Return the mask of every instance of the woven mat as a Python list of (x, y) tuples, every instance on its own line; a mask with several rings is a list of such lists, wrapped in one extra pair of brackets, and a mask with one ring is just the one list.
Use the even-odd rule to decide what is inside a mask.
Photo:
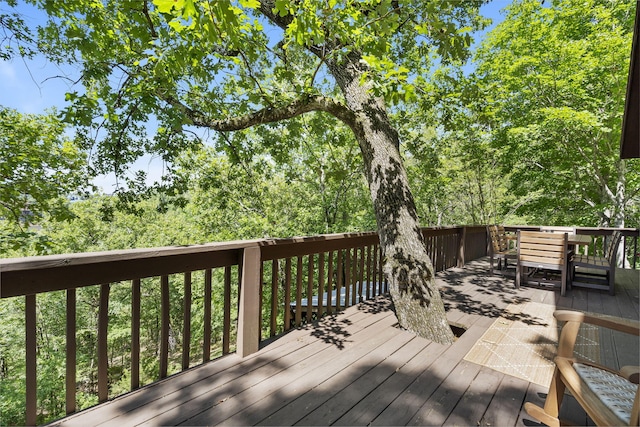
[[(503, 316), (497, 319), (467, 354), (464, 359), (490, 368), (546, 387), (550, 385), (554, 367), (553, 359), (556, 354), (559, 332), (559, 328), (553, 314), (556, 306), (532, 302), (520, 304), (512, 304), (507, 307)], [(574, 353), (578, 357), (598, 363), (600, 359), (599, 354), (599, 329), (591, 325), (582, 325), (577, 340)]]

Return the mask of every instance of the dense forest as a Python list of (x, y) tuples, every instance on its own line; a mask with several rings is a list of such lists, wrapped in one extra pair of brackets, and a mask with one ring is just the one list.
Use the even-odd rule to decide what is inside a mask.
[[(436, 59), (444, 54), (434, 49), (421, 52), (432, 59), (428, 68), (385, 70), (383, 60), (371, 67), (396, 82), (394, 88), (373, 88), (389, 101), (389, 119), (399, 134), (400, 148), (421, 226), (492, 223), (624, 227), (640, 227), (640, 161), (619, 159), (619, 145), (635, 4), (626, 0), (515, 0), (504, 9), (504, 20), (467, 47), (470, 52), (447, 61)], [(105, 122), (90, 130), (88, 93), (67, 95), (74, 108), (35, 116), (0, 106), (0, 250), (1, 258), (215, 242), (229, 240), (375, 230), (378, 226), (362, 154), (351, 128), (322, 111), (292, 117), (285, 125), (263, 125), (236, 132), (197, 132), (186, 123), (173, 123), (183, 134), (164, 126), (176, 117), (161, 117), (163, 123), (150, 134), (147, 123), (129, 131), (127, 150), (117, 151), (117, 141), (95, 145), (99, 132), (120, 129), (117, 109), (104, 111)], [(38, 299), (38, 377), (39, 423), (64, 415), (64, 293), (50, 293)], [(0, 299), (0, 425), (24, 424), (24, 300)], [(97, 290), (89, 287), (78, 294), (78, 407), (83, 408), (96, 403), (95, 351), (98, 302)], [(62, 35), (49, 26), (38, 33), (26, 27), (17, 12), (0, 8), (0, 24), (14, 43), (0, 47), (0, 55), (5, 61), (39, 53), (56, 61), (55, 39), (73, 45), (73, 32)], [(157, 377), (158, 288), (143, 283), (145, 307), (142, 380), (146, 384)], [(108, 348), (125, 348), (131, 337), (128, 316), (130, 297), (125, 288), (112, 287)], [(166, 173), (160, 181), (148, 186), (144, 174), (128, 166), (143, 151), (165, 158), (159, 147), (171, 143), (173, 152), (166, 156)], [(109, 366), (110, 396), (128, 390), (127, 356), (114, 354)], [(119, 178), (119, 186), (107, 194), (93, 186), (93, 176), (114, 171)], [(180, 311), (171, 314), (175, 340), (180, 342)], [(477, 30), (489, 23), (476, 16), (472, 22)], [(201, 318), (202, 307), (194, 303), (193, 319)], [(213, 318), (215, 333), (221, 333), (221, 318)], [(244, 91), (242, 80), (236, 78), (233, 90)], [(87, 40), (105, 44), (95, 33)], [(179, 283), (172, 283), (172, 292), (180, 294)], [(144, 91), (144, 83), (126, 89)], [(404, 46), (391, 46), (395, 56)], [(265, 78), (249, 74), (245, 79)]]

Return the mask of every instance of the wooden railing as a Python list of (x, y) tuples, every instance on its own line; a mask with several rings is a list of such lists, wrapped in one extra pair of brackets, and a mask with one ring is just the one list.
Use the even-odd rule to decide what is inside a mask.
[[(25, 326), (25, 399), (26, 425), (47, 421), (39, 409), (37, 392), (39, 336), (38, 316), (47, 316), (47, 307), (38, 307), (42, 296), (63, 292), (59, 299), (66, 305), (65, 411), (68, 415), (80, 409), (77, 404), (77, 317), (78, 293), (93, 288), (98, 294), (96, 336), (98, 403), (112, 398), (109, 364), (115, 350), (109, 347), (109, 314), (115, 293), (130, 305), (130, 342), (122, 349), (130, 363), (130, 390), (141, 387), (141, 351), (148, 350), (141, 343), (141, 303), (152, 294), (159, 300), (157, 350), (151, 354), (157, 356), (156, 380), (211, 360), (213, 354), (224, 355), (234, 351), (243, 356), (256, 352), (260, 342), (317, 317), (333, 312), (388, 291), (381, 267), (377, 233), (353, 233), (290, 239), (272, 239), (177, 247), (47, 256), (2, 260), (0, 267), (0, 297), (5, 298), (23, 298)], [(486, 254), (485, 227), (449, 227), (423, 230), (429, 253), (437, 272)], [(193, 305), (195, 301), (201, 301), (202, 330), (193, 330)], [(222, 318), (222, 336), (212, 336), (212, 318)], [(323, 296), (345, 294), (333, 304), (326, 303)], [(321, 302), (312, 308), (313, 297)], [(305, 300), (310, 309), (302, 310)], [(201, 341), (194, 347), (194, 336)], [(211, 303), (222, 298), (222, 304)], [(155, 342), (153, 336), (145, 342)]]
[[(378, 245), (378, 236), (374, 233), (353, 233), (292, 239), (266, 240), (261, 242), (261, 286), (258, 312), (261, 316), (261, 339), (275, 336), (303, 323), (371, 298), (389, 291), (383, 274), (381, 254)], [(486, 255), (486, 227), (446, 227), (442, 228), (424, 228), (423, 232), (429, 256), (433, 263), (435, 271), (442, 271), (452, 267), (464, 265), (465, 260), (476, 259)]]
[[(193, 365), (195, 357), (191, 352), (191, 305), (195, 297), (203, 299), (203, 320), (201, 363), (210, 360), (212, 344), (223, 355), (234, 349), (232, 317), (235, 317), (236, 308), (232, 303), (232, 296), (237, 295), (239, 271), (245, 250), (252, 245), (257, 247), (256, 240), (226, 243), (180, 247), (73, 254), (11, 259), (3, 260), (0, 265), (0, 294), (2, 298), (23, 297), (25, 310), (26, 364), (25, 372), (26, 384), (26, 425), (35, 425), (38, 420), (37, 374), (38, 334), (37, 300), (41, 295), (62, 291), (66, 293), (66, 414), (77, 411), (76, 400), (77, 387), (76, 368), (77, 341), (76, 332), (77, 293), (86, 287), (99, 287), (99, 302), (97, 328), (97, 393), (99, 403), (109, 399), (108, 344), (110, 294), (115, 287), (130, 287), (131, 315), (131, 342), (126, 350), (130, 350), (130, 390), (140, 387), (141, 285), (159, 290), (159, 343), (157, 380), (168, 376), (170, 356), (170, 333), (175, 327), (170, 324), (171, 305), (179, 302), (171, 300), (170, 284), (180, 288), (182, 317), (181, 333), (183, 343), (180, 353), (182, 371)], [(222, 289), (224, 305), (219, 309), (224, 325), (220, 342), (212, 342), (211, 318), (212, 314), (212, 285), (214, 276), (220, 282), (216, 289)], [(198, 296), (192, 294), (193, 279), (197, 277), (202, 280)], [(42, 315), (46, 317), (46, 308), (41, 308)]]
[[(78, 382), (76, 369), (78, 296), (86, 289), (97, 291), (96, 351), (97, 355), (97, 397), (99, 402), (115, 397), (110, 389), (113, 381), (109, 369), (115, 350), (122, 351), (121, 359), (129, 361), (131, 391), (141, 386), (141, 353), (146, 352), (157, 358), (155, 381), (233, 351), (243, 357), (258, 350), (261, 342), (285, 332), (291, 328), (388, 291), (383, 273), (378, 238), (375, 233), (352, 233), (289, 239), (267, 239), (178, 247), (7, 259), (0, 262), (0, 298), (21, 298), (24, 302), (26, 367), (25, 372), (25, 422), (29, 425), (50, 420), (62, 414), (43, 414), (38, 405), (37, 370), (39, 353), (38, 316), (47, 316), (46, 307), (38, 307), (38, 301), (48, 295), (63, 291), (66, 308), (66, 414), (80, 410), (77, 404)], [(441, 271), (487, 255), (487, 239), (485, 226), (429, 228), (422, 230), (435, 271)], [(110, 304), (130, 304), (130, 342), (118, 349), (109, 348)], [(141, 310), (147, 298), (158, 298), (158, 334), (145, 341), (157, 346), (157, 350), (146, 348), (141, 338)], [(221, 332), (212, 333), (213, 318), (221, 321)], [(116, 295), (125, 301), (113, 301)]]

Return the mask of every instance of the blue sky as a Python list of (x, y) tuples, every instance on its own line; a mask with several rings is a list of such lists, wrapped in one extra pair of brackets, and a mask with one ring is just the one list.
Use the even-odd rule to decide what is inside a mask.
[[(20, 58), (14, 58), (9, 61), (0, 61), (0, 105), (16, 109), (22, 113), (42, 113), (53, 108), (62, 109), (65, 105), (65, 93), (73, 90), (71, 81), (58, 76), (77, 78), (78, 73), (70, 67), (60, 68), (40, 57), (27, 61)], [(509, 4), (512, 0), (494, 0), (482, 8), (482, 14), (493, 19), (494, 25), (502, 19), (500, 10)], [(148, 157), (135, 164), (136, 168), (146, 170), (151, 179), (158, 179), (161, 173), (162, 164)], [(30, 6), (22, 5), (21, 10), (27, 23), (32, 26), (44, 21), (42, 13)], [(114, 182), (113, 177), (102, 177), (95, 182), (107, 193), (111, 192)], [(0, 3), (0, 9), (4, 8)]]

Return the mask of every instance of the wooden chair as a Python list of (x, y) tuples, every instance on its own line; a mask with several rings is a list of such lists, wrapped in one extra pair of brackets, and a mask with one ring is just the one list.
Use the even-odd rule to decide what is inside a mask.
[(638, 386), (638, 375), (640, 367), (634, 366), (627, 366), (618, 371), (583, 360), (574, 358), (574, 347), (581, 323), (587, 323), (635, 335), (640, 335), (640, 322), (611, 316), (599, 315), (572, 311), (558, 310), (554, 314), (557, 320), (566, 322), (560, 336), (557, 356), (555, 360), (556, 367), (543, 408), (527, 401), (524, 407), (527, 413), (539, 421), (552, 427), (564, 424), (558, 417), (565, 390), (571, 393), (589, 416), (599, 426), (616, 425), (639, 426), (640, 393)]
[(560, 287), (562, 296), (566, 294), (567, 280), (568, 242), (567, 233), (560, 234), (556, 233), (533, 231), (518, 231), (517, 250), (516, 287), (519, 288), (524, 274), (523, 269), (526, 267), (532, 267), (536, 269), (540, 269), (558, 271), (561, 273)]
[(509, 249), (508, 241), (504, 227), (499, 225), (491, 225), (487, 227), (488, 236), (491, 242), (489, 246), (490, 258), (490, 273), (494, 274), (494, 259), (498, 259), (498, 270), (506, 272), (509, 260), (515, 260), (517, 257), (517, 251), (514, 249)]
[[(575, 254), (570, 261), (570, 272), (572, 283), (578, 286), (604, 290), (608, 290), (610, 295), (615, 295), (615, 276), (617, 253), (620, 242), (622, 236), (620, 232), (616, 230), (612, 234), (604, 255), (603, 256)], [(577, 267), (583, 280), (576, 276), (577, 271)], [(604, 276), (599, 273), (604, 272)]]

